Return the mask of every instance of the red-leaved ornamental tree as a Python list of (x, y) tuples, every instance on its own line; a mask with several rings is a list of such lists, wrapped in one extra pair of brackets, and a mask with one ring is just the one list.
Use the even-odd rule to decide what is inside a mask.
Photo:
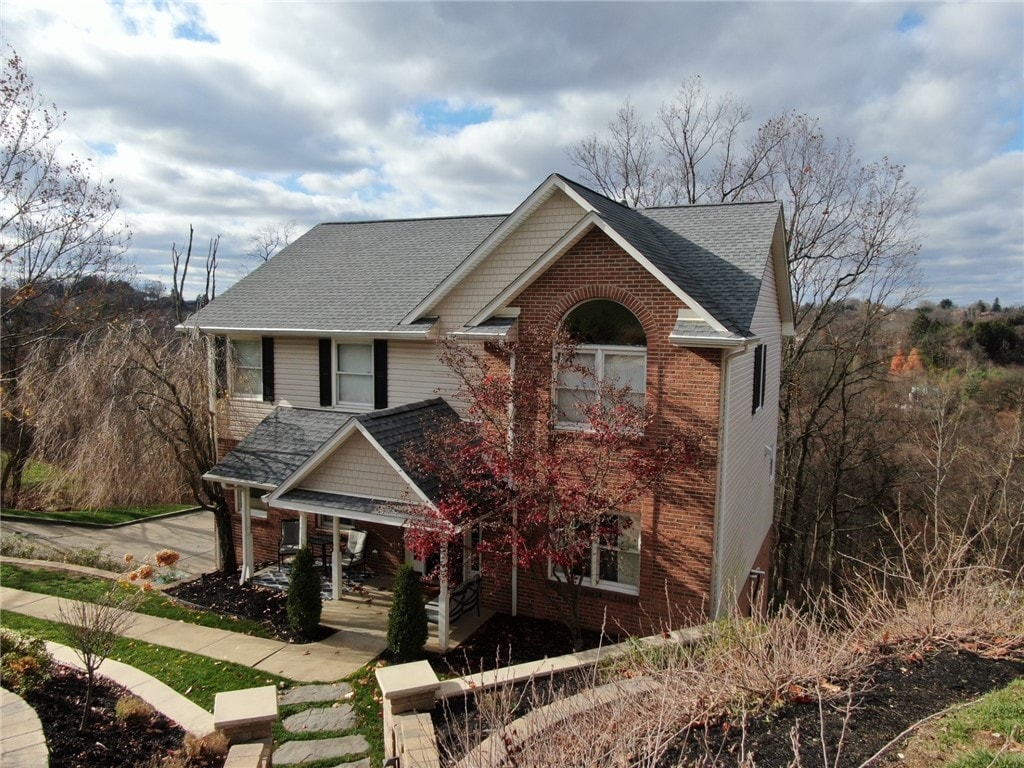
[[(686, 466), (694, 458), (691, 444), (662, 425), (653, 438), (654, 418), (628, 387), (594, 379), (593, 371), (578, 362), (573, 341), (566, 336), (531, 338), (521, 332), (518, 342), (472, 344), (449, 340), (440, 343), (440, 356), (459, 382), (455, 398), (466, 405), (466, 420), (441, 425), (432, 432), (427, 444), (408, 458), (422, 475), (434, 478), (439, 483), (436, 504), (415, 507), (406, 534), (406, 545), (423, 560), (437, 552), (445, 541), (461, 552), (464, 530), (476, 523), (482, 527), (478, 548), (485, 569), (511, 564), (538, 571), (565, 608), (565, 619), (577, 647), (581, 638), (580, 603), (582, 588), (589, 579), (593, 546), (614, 549), (628, 522), (618, 515), (635, 511), (645, 496), (653, 492), (669, 471)], [(568, 378), (581, 385), (571, 429), (560, 423), (551, 396), (557, 382)]]

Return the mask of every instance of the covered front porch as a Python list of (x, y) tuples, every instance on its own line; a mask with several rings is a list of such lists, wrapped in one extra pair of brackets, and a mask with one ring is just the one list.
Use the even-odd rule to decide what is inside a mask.
[[(321, 624), (337, 631), (332, 641), (345, 646), (379, 653), (386, 647), (388, 616), (393, 598), (392, 590), (393, 576), (375, 575), (362, 582), (353, 583), (335, 600), (331, 595), (332, 586), (329, 577), (324, 576), (322, 593), (324, 597)], [(439, 653), (458, 647), (479, 627), (493, 615), (493, 611), (478, 606), (474, 609), (466, 611), (450, 622), (446, 647), (442, 647), (438, 623), (432, 620), (428, 625), (429, 632), (426, 650)], [(280, 567), (275, 564), (257, 570), (251, 579), (252, 583), (276, 589), (287, 589), (289, 569), (287, 563)]]

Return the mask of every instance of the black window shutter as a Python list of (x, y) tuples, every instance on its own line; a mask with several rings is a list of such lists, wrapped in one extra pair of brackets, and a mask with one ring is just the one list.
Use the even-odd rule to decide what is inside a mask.
[(228, 341), (226, 336), (214, 336), (213, 338), (215, 361), (215, 377), (216, 393), (217, 397), (223, 397), (226, 393), (228, 389)]
[(332, 389), (331, 340), (324, 338), (318, 339), (319, 355), (319, 380), (320, 402), (321, 407), (329, 407), (333, 405)]
[(263, 393), (263, 400), (269, 402), (273, 402), (275, 398), (274, 385), (274, 341), (273, 337), (262, 337), (262, 371)]
[(762, 343), (755, 348), (752, 402), (752, 413), (756, 413), (759, 408), (763, 405), (765, 390), (765, 347)]
[(374, 409), (388, 408), (387, 353), (387, 340), (379, 339), (373, 342), (374, 397)]

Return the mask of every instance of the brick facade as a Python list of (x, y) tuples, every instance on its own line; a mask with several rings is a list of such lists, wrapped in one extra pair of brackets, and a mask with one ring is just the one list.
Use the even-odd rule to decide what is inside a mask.
[[(671, 431), (691, 437), (700, 445), (696, 462), (673, 473), (660, 490), (636, 509), (623, 510), (641, 515), (641, 571), (639, 595), (628, 595), (595, 588), (583, 588), (580, 617), (588, 627), (646, 633), (682, 621), (695, 621), (704, 617), (710, 601), (716, 491), (716, 473), (719, 429), (720, 351), (674, 347), (667, 340), (682, 305), (679, 299), (647, 272), (606, 235), (595, 228), (510, 303), (520, 308), (520, 332), (548, 338), (567, 313), (582, 301), (601, 298), (615, 300), (630, 309), (642, 323), (647, 337), (647, 406), (658, 415), (645, 439), (659, 441)], [(543, 567), (520, 573), (517, 587), (519, 612), (557, 620), (564, 618), (565, 604), (556, 595)], [(508, 611), (511, 604), (511, 570), (503, 566), (490, 576), (484, 602), (494, 610)], [(516, 362), (523, 365), (550, 365), (550, 359)]]

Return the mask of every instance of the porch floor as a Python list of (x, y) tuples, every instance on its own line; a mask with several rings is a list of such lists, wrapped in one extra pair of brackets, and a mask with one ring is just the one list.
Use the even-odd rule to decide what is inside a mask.
[[(341, 598), (334, 601), (329, 578), (323, 577), (321, 594), (323, 598), (321, 624), (336, 629), (336, 634), (328, 639), (329, 644), (369, 650), (378, 647), (378, 652), (386, 648), (388, 615), (392, 602), (392, 576), (371, 576), (364, 581), (346, 582)], [(464, 641), (494, 613), (482, 606), (479, 615), (471, 611), (452, 624), (449, 634), (449, 651)], [(290, 571), (288, 564), (283, 564), (280, 569), (275, 565), (259, 570), (252, 578), (253, 583), (283, 591), (287, 590)], [(427, 651), (439, 652), (438, 624), (428, 623)]]

